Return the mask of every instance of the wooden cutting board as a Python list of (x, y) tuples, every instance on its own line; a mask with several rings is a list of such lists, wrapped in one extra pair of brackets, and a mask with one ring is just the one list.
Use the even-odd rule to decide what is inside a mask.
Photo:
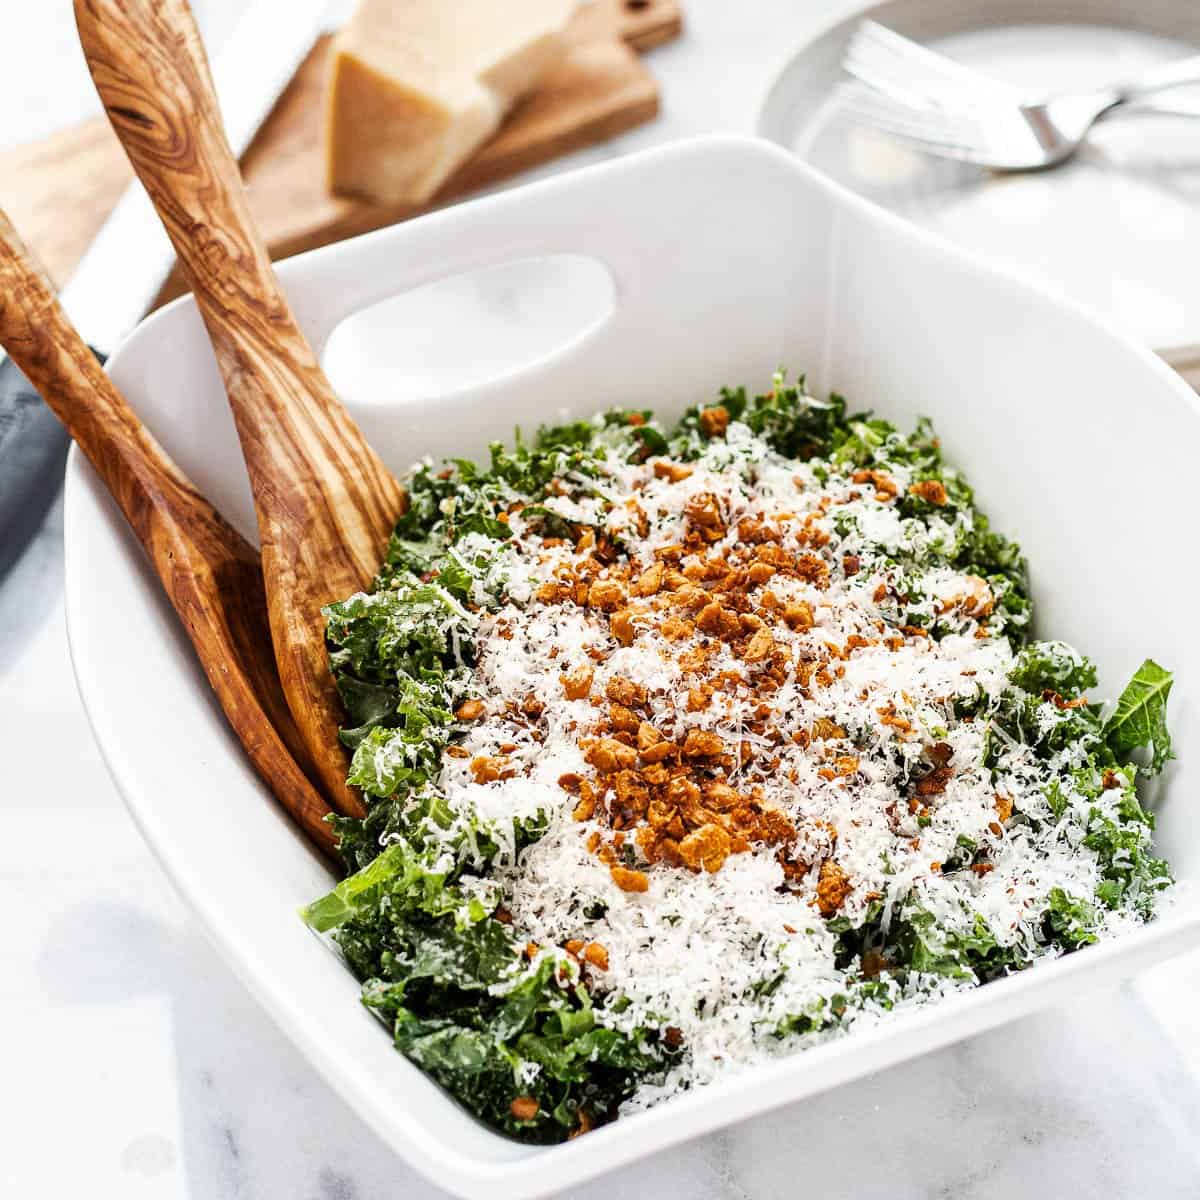
[[(683, 26), (678, 0), (596, 0), (582, 9), (570, 27), (566, 57), (514, 111), (496, 136), (444, 186), (431, 208), (651, 120), (658, 113), (658, 85), (638, 54), (678, 36)], [(322, 37), (307, 56), (244, 156), (241, 164), (254, 212), (274, 258), (281, 258), (406, 219), (424, 209), (386, 207), (330, 196), (324, 189), (321, 102), (330, 38)], [(59, 286), (66, 280), (133, 174), (105, 118), (100, 117), (46, 140), (0, 155), (0, 204)], [(184, 290), (174, 275), (164, 288), (159, 303)]]

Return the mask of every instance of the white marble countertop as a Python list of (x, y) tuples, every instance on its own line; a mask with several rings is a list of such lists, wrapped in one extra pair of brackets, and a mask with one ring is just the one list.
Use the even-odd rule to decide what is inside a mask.
[[(9, 944), (0, 973), (1, 1196), (119, 1198), (126, 1200), (361, 1200), (442, 1195), (396, 1158), (330, 1090), (274, 1027), (206, 944), (137, 833), (108, 780), (74, 689), (63, 622), (61, 508), (55, 508), (35, 544), (0, 589), (0, 807), (7, 835), (0, 846), (0, 886)], [(1200, 954), (1146, 972), (1120, 989), (1083, 994), (1077, 1001), (663, 1155), (579, 1190), (583, 1196), (834, 1197), (1197, 1197), (1200, 1183)], [(703, 130), (749, 130), (770, 70), (803, 33), (849, 6), (845, 0), (690, 1), (688, 37), (653, 56), (664, 94), (664, 116), (651, 126), (564, 162), (562, 167)], [(95, 110), (72, 37), (68, 6), (0, 0), (22, 37), (0, 40), (0, 145), (28, 140)], [(209, 0), (201, 13), (211, 39), (219, 41), (239, 7), (237, 0)]]

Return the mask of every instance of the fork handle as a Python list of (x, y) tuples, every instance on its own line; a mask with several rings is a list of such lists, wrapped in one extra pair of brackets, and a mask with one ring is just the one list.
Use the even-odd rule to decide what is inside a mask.
[(1120, 103), (1132, 103), (1146, 96), (1177, 87), (1189, 85), (1200, 84), (1200, 56), (1189, 57), (1162, 64), (1119, 86)]

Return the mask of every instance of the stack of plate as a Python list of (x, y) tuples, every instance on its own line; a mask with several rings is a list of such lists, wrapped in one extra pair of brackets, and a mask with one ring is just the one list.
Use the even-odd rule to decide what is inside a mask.
[[(858, 193), (965, 248), (1050, 286), (1087, 306), (1110, 324), (1150, 346), (1200, 386), (1200, 273), (1192, 268), (1200, 241), (1200, 118), (1131, 111), (1098, 126), (1076, 160), (1049, 172), (1005, 176), (926, 156), (856, 123), (845, 111), (842, 55), (859, 17), (839, 22), (799, 49), (766, 94), (758, 130)], [(1056, 0), (888, 0), (861, 13), (970, 66), (1037, 93), (1086, 88), (1134, 76), (1149, 66), (1199, 52), (1200, 8), (1189, 0)], [(1158, 103), (1200, 117), (1200, 88), (1165, 93)]]

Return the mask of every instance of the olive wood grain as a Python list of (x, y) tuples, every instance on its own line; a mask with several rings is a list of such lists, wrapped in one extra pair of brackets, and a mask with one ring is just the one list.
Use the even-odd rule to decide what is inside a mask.
[(406, 496), (339, 403), (288, 306), (252, 218), (237, 167), (224, 134), (204, 51), (185, 0), (75, 0), (76, 19), (88, 66), (110, 120), (171, 238), (204, 319), (235, 419), (255, 501), (271, 631), (284, 694), (328, 796), (343, 813), (362, 815), (362, 799), (345, 784), (347, 761), (336, 732), (343, 711), (327, 663), (322, 606), (363, 588), (375, 573)]
[(0, 211), (0, 342), (91, 461), (139, 540), (189, 636), (221, 706), (257, 771), (284, 807), (319, 848), (331, 854), (336, 840), (325, 818), (330, 809), (297, 764), (306, 755), (280, 688), (271, 651), (261, 570), (257, 553), (201, 496), (139, 421), (67, 318), (40, 268), (35, 265), (5, 215)]

